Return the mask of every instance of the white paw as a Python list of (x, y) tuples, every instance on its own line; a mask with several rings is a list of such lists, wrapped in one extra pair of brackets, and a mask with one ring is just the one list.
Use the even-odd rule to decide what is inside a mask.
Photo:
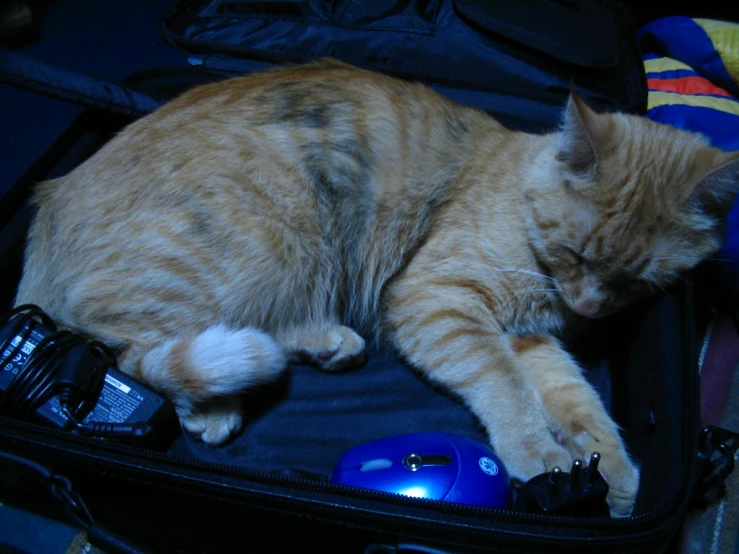
[(241, 399), (237, 397), (228, 397), (214, 401), (192, 413), (179, 414), (180, 421), (184, 429), (195, 437), (210, 446), (218, 446), (223, 444), (227, 441), (241, 429), (243, 417)]

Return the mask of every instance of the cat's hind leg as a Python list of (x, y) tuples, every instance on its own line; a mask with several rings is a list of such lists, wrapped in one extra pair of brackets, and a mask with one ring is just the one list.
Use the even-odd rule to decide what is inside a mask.
[(292, 362), (299, 363), (307, 362), (327, 371), (335, 371), (349, 369), (360, 366), (366, 361), (365, 342), (357, 333), (348, 327), (337, 324), (326, 323), (318, 324), (314, 323), (289, 328), (275, 333), (275, 338), (289, 354)]
[(238, 395), (254, 385), (272, 380), (286, 367), (287, 358), (283, 350), (270, 335), (252, 328), (230, 329), (222, 325), (216, 325), (202, 332), (163, 339), (155, 344), (136, 344), (129, 347), (120, 360), (121, 369), (160, 391), (172, 401), (182, 424), (185, 429), (209, 445), (221, 445), (240, 429), (242, 420), (241, 402)]

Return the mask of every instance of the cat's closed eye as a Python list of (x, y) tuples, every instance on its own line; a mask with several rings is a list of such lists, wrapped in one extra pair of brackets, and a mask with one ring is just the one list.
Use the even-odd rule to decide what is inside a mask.
[(585, 264), (589, 261), (585, 257), (572, 248), (564, 245), (561, 249), (564, 258), (572, 264), (575, 265), (580, 265)]
[(652, 290), (651, 282), (643, 278), (626, 275), (622, 275), (609, 279), (605, 284), (612, 290), (639, 294), (646, 293), (650, 293)]

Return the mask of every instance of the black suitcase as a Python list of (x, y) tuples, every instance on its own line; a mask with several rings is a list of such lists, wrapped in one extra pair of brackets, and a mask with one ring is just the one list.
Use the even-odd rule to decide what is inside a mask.
[[(61, 505), (100, 542), (112, 540), (105, 528), (151, 552), (299, 552), (303, 551), (395, 553), (484, 552), (657, 552), (665, 550), (694, 500), (702, 478), (714, 469), (709, 459), (718, 448), (699, 427), (697, 363), (701, 331), (709, 308), (693, 286), (686, 282), (601, 324), (572, 348), (624, 432), (629, 448), (641, 465), (642, 479), (634, 517), (623, 519), (568, 517), (495, 510), (411, 498), (329, 484), (325, 477), (346, 448), (381, 437), (409, 432), (440, 431), (458, 433), (485, 441), (472, 415), (455, 400), (422, 381), (393, 357), (371, 350), (367, 366), (346, 375), (324, 375), (308, 367), (292, 366), (284, 380), (248, 395), (246, 429), (233, 443), (221, 449), (209, 449), (180, 434), (162, 451), (75, 436), (25, 421), (0, 416), (0, 450), (44, 466), (69, 479), (96, 520), (92, 527), (77, 496), (70, 495), (63, 481), (46, 474), (44, 482), (63, 503), (53, 504), (32, 468), (0, 456), (2, 492), (7, 501), (53, 517), (64, 517)], [(99, 106), (86, 111), (21, 180), (2, 197), (0, 216), (1, 308), (9, 307), (20, 275), (24, 238), (30, 215), (27, 199), (36, 181), (67, 173), (146, 108), (118, 114)], [(228, 73), (177, 68), (146, 72), (129, 78), (126, 85), (157, 100), (164, 100), (193, 85), (226, 77)], [(515, 115), (516, 126), (547, 129), (553, 123), (536, 110)], [(108, 543), (110, 552), (126, 548)]]

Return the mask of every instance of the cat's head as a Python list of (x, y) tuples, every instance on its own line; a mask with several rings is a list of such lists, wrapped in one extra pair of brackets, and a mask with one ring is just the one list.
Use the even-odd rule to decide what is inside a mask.
[(680, 278), (680, 274), (715, 253), (721, 247), (725, 218), (739, 187), (739, 156), (710, 147), (704, 138), (640, 117), (621, 114), (597, 114), (573, 93), (566, 109), (562, 128), (547, 160), (538, 163), (525, 187), (530, 242), (540, 262), (555, 279), (561, 296), (573, 311), (587, 317), (600, 317), (614, 312), (638, 298), (658, 291)]

